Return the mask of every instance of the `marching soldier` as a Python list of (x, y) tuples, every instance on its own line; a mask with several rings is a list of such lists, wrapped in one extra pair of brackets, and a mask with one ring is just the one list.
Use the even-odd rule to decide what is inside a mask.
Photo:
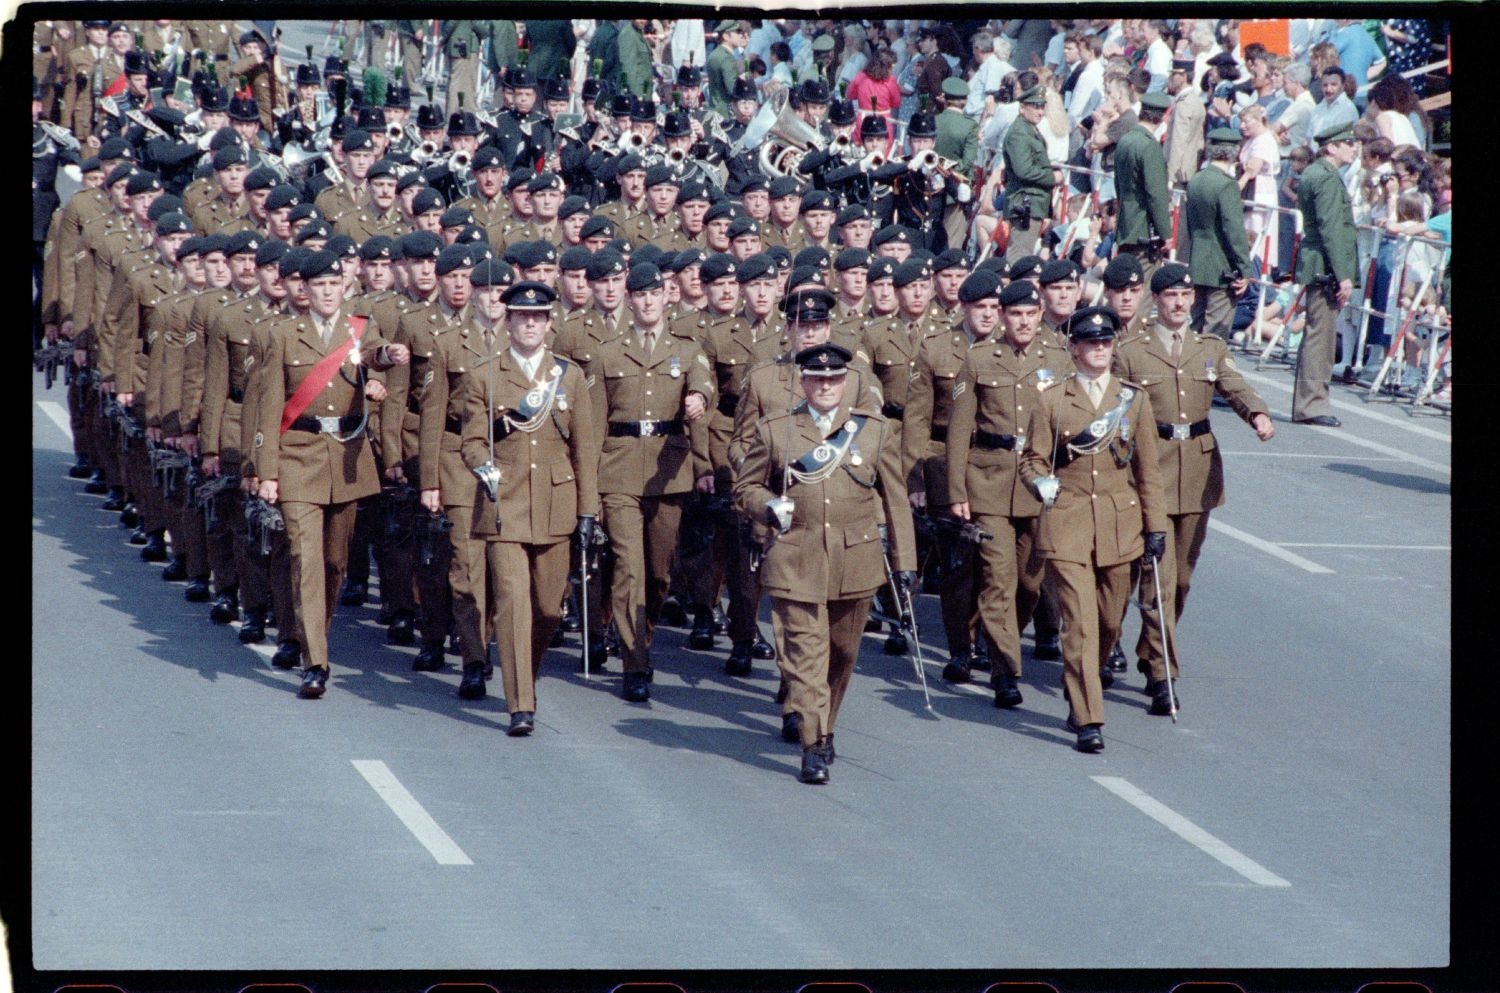
[(331, 186), (318, 193), (314, 203), (320, 215), (332, 225), (337, 225), (347, 215), (352, 215), (370, 204), (369, 171), (376, 158), (369, 132), (354, 128), (343, 136), (342, 143), (344, 157), (342, 182)]
[[(531, 733), (536, 709), (535, 682), (545, 650), (561, 619), (560, 605), (568, 586), (569, 538), (576, 532), (583, 549), (591, 543), (599, 510), (597, 472), (599, 452), (598, 424), (581, 369), (545, 347), (553, 293), (540, 283), (523, 282), (504, 288), (498, 278), (503, 264), (487, 259), (473, 271), (475, 320), (469, 336), (487, 355), (466, 373), (462, 459), (484, 485), (476, 487), (471, 522), (483, 562), (474, 584), (477, 595), (485, 596), (484, 576), (488, 576), (487, 610), (497, 642), (511, 737)], [(463, 683), (483, 694), (482, 665), (466, 658)], [(505, 335), (499, 323), (503, 311)]]
[(298, 695), (314, 699), (324, 694), (329, 674), (327, 635), (338, 597), (358, 500), (378, 492), (379, 484), (365, 429), (368, 402), (385, 397), (384, 386), (368, 378), (367, 365), (378, 371), (408, 362), (407, 346), (386, 343), (376, 334), (367, 335), (366, 321), (343, 313), (344, 279), (339, 263), (332, 253), (319, 251), (306, 256), (299, 269), (311, 302), (307, 315), (277, 325), (271, 332), (257, 406), (258, 422), (254, 448), (260, 498), (281, 507), (294, 582), (298, 638), (307, 664)]
[(625, 670), (622, 696), (632, 702), (648, 701), (653, 629), (668, 587), (669, 571), (686, 494), (695, 487), (706, 491), (712, 482), (708, 458), (705, 414), (716, 395), (707, 359), (693, 338), (668, 330), (664, 322), (662, 277), (656, 266), (644, 262), (630, 269), (626, 282), (631, 321), (622, 334), (600, 346), (592, 372), (595, 415), (605, 426), (599, 472), (601, 499), (614, 558), (613, 616), (619, 631)]
[(1115, 312), (1121, 323), (1121, 344), (1146, 331), (1150, 326), (1150, 307), (1141, 305), (1146, 284), (1141, 264), (1134, 255), (1126, 253), (1117, 256), (1109, 262), (1102, 275), (1104, 304)]
[(1185, 219), (1190, 243), (1189, 267), (1197, 291), (1192, 318), (1194, 330), (1228, 339), (1236, 301), (1247, 285), (1247, 278), (1253, 271), (1239, 189), (1234, 176), (1240, 145), (1240, 134), (1231, 128), (1215, 128), (1207, 135), (1207, 161), (1188, 183)]
[[(1037, 527), (1041, 504), (1019, 476), (1028, 422), (1043, 393), (1057, 386), (1072, 364), (1069, 356), (1038, 336), (1041, 313), (1039, 292), (1029, 280), (1017, 280), (1001, 290), (996, 272), (982, 268), (964, 282), (965, 326), (979, 331), (998, 319), (1004, 330), (998, 340), (975, 340), (955, 385), (947, 452), (948, 509), (957, 518), (970, 521), (994, 539), (979, 543), (980, 574), (978, 608), (985, 635), (997, 654), (990, 659), (996, 707), (1010, 708), (1022, 702), (1018, 681), (1022, 673), (1019, 634), (1035, 616), (1040, 647), (1049, 626), (1041, 610), (1043, 565), (1037, 549)], [(949, 666), (943, 677), (954, 682), (968, 682), (968, 666)]]
[[(798, 721), (802, 748), (801, 781), (812, 784), (828, 783), (837, 716), (855, 664), (872, 594), (886, 583), (881, 542), (883, 529), (891, 536), (890, 567), (908, 590), (914, 582), (915, 553), (899, 455), (885, 419), (873, 405), (862, 405), (849, 393), (847, 366), (853, 355), (836, 345), (826, 344), (797, 353), (804, 400), (788, 411), (763, 418), (758, 423), (735, 484), (735, 504), (749, 518), (775, 528), (777, 535), (759, 567), (784, 639), (781, 665), (788, 687), (787, 702)], [(797, 297), (798, 323), (827, 323), (828, 293), (817, 290)]]
[(1157, 610), (1162, 609), (1170, 647), (1171, 677), (1174, 690), (1180, 656), (1174, 627), (1182, 614), (1192, 578), (1207, 533), (1209, 512), (1224, 502), (1222, 458), (1208, 418), (1213, 396), (1221, 395), (1264, 443), (1276, 434), (1265, 403), (1238, 372), (1222, 338), (1191, 332), (1190, 319), (1195, 290), (1189, 267), (1170, 262), (1159, 269), (1150, 281), (1157, 314), (1154, 328), (1115, 350), (1113, 374), (1141, 385), (1151, 400), (1154, 414), (1167, 527), (1164, 556), (1150, 567), (1158, 569), (1164, 605), (1155, 604), (1154, 586), (1141, 581), (1142, 629), (1137, 645), (1138, 668), (1147, 673), (1152, 715), (1166, 715), (1179, 704), (1169, 696)]
[(1070, 318), (1077, 308), (1081, 290), (1078, 268), (1068, 259), (1051, 259), (1042, 264), (1036, 277), (1040, 290), (1042, 302), (1042, 319), (1045, 333), (1053, 339), (1052, 343), (1060, 347), (1068, 340), (1066, 330)]
[(1131, 564), (1144, 553), (1159, 561), (1164, 553), (1167, 522), (1163, 506), (1154, 417), (1149, 398), (1139, 386), (1110, 376), (1117, 317), (1105, 308), (1093, 307), (1077, 310), (1067, 325), (1076, 372), (1059, 387), (1044, 392), (1030, 414), (1026, 435), (1030, 439), (1020, 467), (1021, 478), (1041, 497), (1044, 506), (1036, 540), (1060, 614), (1064, 663), (1064, 695), (1071, 705), (1066, 726), (1077, 735), (1077, 750), (1095, 753), (1104, 749), (1101, 672), (1110, 646), (1116, 643), (1130, 587)]
[(215, 181), (218, 187), (214, 198), (195, 208), (192, 216), (195, 228), (205, 234), (228, 233), (255, 226), (249, 215), (249, 203), (244, 189), (248, 170), (244, 153), (239, 145), (231, 144), (217, 150), (212, 157)]
[(917, 374), (917, 359), (924, 339), (931, 335), (944, 334), (947, 326), (936, 323), (928, 312), (932, 289), (929, 271), (921, 261), (909, 260), (896, 267), (892, 277), (898, 304), (897, 314), (880, 329), (866, 330), (866, 340), (873, 367), (880, 380), (884, 401), (881, 414), (891, 422), (889, 431), (899, 449), (903, 422), (910, 384)]

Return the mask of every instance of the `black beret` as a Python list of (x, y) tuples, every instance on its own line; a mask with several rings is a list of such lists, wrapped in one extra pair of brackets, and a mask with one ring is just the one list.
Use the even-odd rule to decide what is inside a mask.
[(706, 284), (722, 278), (736, 275), (739, 267), (739, 261), (733, 256), (726, 253), (715, 253), (708, 256), (700, 265), (700, 280)]
[(403, 236), (400, 243), (402, 257), (408, 259), (436, 259), (442, 251), (443, 245), (441, 238), (430, 232), (424, 230), (410, 233)]
[(965, 257), (962, 251), (955, 249), (947, 249), (936, 256), (932, 265), (933, 272), (939, 272), (956, 268), (967, 268)]
[(646, 165), (644, 159), (638, 154), (631, 152), (620, 157), (615, 164), (616, 175), (619, 176), (629, 172), (638, 171), (646, 171)]
[(131, 172), (126, 188), (127, 195), (133, 196), (162, 188), (160, 180), (154, 173), (142, 171)]
[(897, 265), (893, 258), (877, 256), (870, 259), (868, 270), (867, 281), (871, 283), (886, 279), (893, 279)]
[(458, 269), (472, 267), (474, 263), (469, 246), (455, 242), (442, 249), (437, 258), (436, 271), (439, 276), (448, 274)]
[(832, 263), (836, 271), (846, 271), (851, 269), (868, 267), (870, 263), (870, 253), (863, 249), (851, 247), (841, 250)]
[(550, 190), (561, 193), (566, 191), (566, 185), (561, 177), (551, 172), (543, 172), (533, 177), (527, 184), (527, 191), (533, 194)]
[(913, 240), (910, 230), (901, 224), (888, 224), (874, 233), (871, 242), (872, 247), (879, 247), (894, 240), (910, 245)]
[(316, 208), (315, 203), (305, 201), (293, 205), (288, 217), (289, 223), (295, 224), (303, 219), (322, 219), (322, 213)]
[(764, 253), (758, 253), (740, 262), (736, 276), (738, 283), (745, 283), (759, 279), (773, 278), (776, 274), (776, 265), (774, 259)]
[(227, 237), (222, 234), (211, 234), (198, 237), (198, 252), (202, 257), (215, 253), (226, 254)]
[(779, 270), (790, 270), (792, 262), (792, 254), (788, 249), (780, 245), (772, 245), (765, 250), (767, 254), (771, 255), (775, 260)]
[(593, 253), (588, 249), (580, 245), (571, 247), (564, 251), (559, 260), (559, 271), (582, 271), (587, 269), (589, 261)]
[(529, 168), (519, 168), (509, 175), (504, 186), (505, 192), (509, 193), (528, 185), (535, 175)]
[(299, 230), (294, 239), (294, 244), (301, 245), (309, 240), (320, 238), (326, 240), (332, 236), (332, 229), (321, 219), (312, 219)]
[(585, 239), (597, 237), (614, 238), (615, 228), (613, 222), (607, 217), (596, 215), (591, 217), (585, 222), (580, 231), (580, 238)]
[(79, 164), (80, 173), (85, 173), (102, 170), (101, 162), (98, 156), (90, 156), (83, 159)]
[(814, 189), (806, 192), (802, 198), (799, 213), (805, 213), (815, 210), (822, 210), (835, 211), (837, 207), (837, 197), (828, 191)]
[(274, 188), (279, 182), (279, 175), (267, 165), (261, 165), (250, 171), (246, 176), (244, 182), (244, 190), (249, 191)]
[(135, 155), (133, 150), (129, 143), (120, 137), (112, 137), (103, 142), (100, 149), (99, 156), (101, 161), (116, 159), (133, 159)]
[(311, 253), (306, 249), (296, 246), (288, 246), (278, 259), (278, 271), (283, 278), (296, 277), (300, 278), (300, 267), (303, 260)]
[(463, 227), (476, 221), (471, 211), (460, 206), (449, 207), (442, 214), (438, 223), (441, 228)]
[(894, 281), (897, 288), (902, 287), (931, 276), (931, 272), (925, 263), (914, 258), (910, 258), (897, 266), (894, 272)]
[(175, 211), (163, 214), (156, 220), (156, 234), (164, 235), (182, 232), (192, 232), (192, 222), (186, 215)]
[(1000, 277), (991, 270), (979, 270), (968, 275), (960, 286), (959, 293), (959, 300), (964, 303), (970, 303), (989, 298), (995, 298), (999, 292)]
[(325, 245), (325, 250), (332, 252), (341, 259), (355, 259), (359, 258), (358, 247), (353, 238), (346, 234), (338, 233), (329, 238)]
[(794, 265), (786, 282), (787, 287), (797, 287), (806, 284), (814, 284), (819, 287), (826, 287), (828, 281), (825, 269), (812, 265), (804, 265), (798, 266)]
[(277, 263), (288, 250), (290, 246), (285, 242), (278, 239), (264, 241), (256, 251), (255, 260), (257, 267), (265, 266), (270, 264)]
[(747, 215), (741, 215), (734, 218), (728, 229), (728, 236), (732, 239), (747, 235), (754, 235), (758, 237), (760, 233), (760, 225), (752, 218)]
[(643, 263), (655, 264), (660, 268), (659, 262), (665, 253), (657, 246), (647, 243), (635, 249), (631, 254), (629, 260), (629, 266), (632, 268)]
[(470, 284), (475, 287), (496, 286), (509, 286), (514, 280), (514, 273), (511, 267), (502, 260), (493, 257), (477, 261), (470, 275)]
[(107, 175), (105, 179), (105, 186), (109, 187), (120, 181), (129, 179), (134, 171), (134, 166), (128, 161), (122, 161), (111, 170)]
[(1150, 284), (1152, 294), (1160, 293), (1170, 288), (1183, 288), (1191, 290), (1194, 286), (1189, 268), (1181, 263), (1169, 262), (1162, 265), (1153, 275)]
[(665, 164), (657, 164), (649, 167), (646, 171), (645, 186), (650, 187), (665, 184), (680, 186), (681, 182), (680, 178), (675, 174), (670, 166)]
[(564, 198), (559, 208), (557, 217), (561, 220), (581, 213), (588, 214), (590, 209), (587, 199), (581, 196), (571, 195)]
[(871, 214), (869, 210), (863, 203), (851, 203), (841, 209), (836, 218), (836, 224), (841, 226), (845, 224), (860, 220), (871, 220)]
[(704, 223), (706, 224), (722, 218), (728, 218), (732, 219), (738, 215), (735, 205), (727, 200), (720, 200), (711, 204), (704, 215)]
[(178, 197), (170, 193), (163, 193), (154, 199), (148, 208), (147, 215), (148, 219), (153, 221), (157, 220), (163, 215), (170, 212), (179, 212), (186, 213), (183, 201)]
[(818, 246), (810, 246), (798, 251), (792, 260), (794, 268), (806, 265), (814, 267), (825, 271), (831, 263), (831, 256), (828, 250)]
[(1104, 270), (1102, 277), (1104, 285), (1108, 288), (1117, 290), (1133, 285), (1141, 285), (1144, 280), (1143, 270), (1137, 258), (1131, 253), (1122, 253), (1111, 260)]
[(346, 153), (354, 151), (372, 149), (373, 147), (369, 132), (356, 127), (345, 134), (343, 138), (343, 148)]
[(485, 229), (474, 223), (469, 223), (462, 227), (454, 239), (454, 244), (471, 245), (483, 244), (488, 250), (488, 236)]
[(627, 275), (626, 288), (628, 292), (632, 293), (654, 289), (660, 289), (663, 285), (663, 279), (660, 271), (654, 264), (648, 263), (637, 265), (632, 265)]
[(248, 253), (253, 254), (257, 252), (260, 246), (265, 239), (260, 233), (252, 229), (245, 229), (233, 233), (226, 238), (225, 254), (229, 256)]
[[(1011, 281), (1000, 295), (999, 299), (1002, 307), (1008, 307), (1022, 305), (1029, 305), (1040, 306), (1041, 300), (1039, 291), (1036, 285), (1029, 280), (1022, 279)], [(993, 274), (997, 280), (999, 274)]]
[(397, 192), (402, 192), (414, 185), (427, 186), (428, 182), (422, 172), (413, 170), (399, 176), (397, 184)]
[(373, 163), (368, 170), (366, 178), (370, 180), (385, 177), (394, 177), (397, 171), (395, 162), (388, 158), (382, 158)]
[(474, 152), (470, 165), (471, 171), (476, 171), (489, 168), (506, 168), (505, 160), (499, 148), (491, 143), (480, 147)]
[(217, 150), (212, 157), (212, 166), (215, 171), (226, 169), (236, 165), (246, 165), (246, 159), (243, 149), (237, 145), (228, 145)]
[(741, 196), (747, 193), (764, 190), (769, 191), (771, 181), (765, 176), (756, 172), (748, 175), (742, 180), (739, 187)]
[(393, 254), (394, 242), (389, 236), (376, 234), (367, 239), (360, 245), (358, 253), (360, 260), (371, 261), (381, 259), (391, 259)]
[(1020, 279), (1039, 272), (1045, 264), (1040, 257), (1033, 255), (1019, 257), (1011, 264), (1008, 275), (1011, 280)]
[(769, 185), (769, 194), (772, 199), (778, 199), (789, 196), (796, 195), (800, 196), (802, 188), (800, 182), (793, 176), (780, 176), (771, 181)]
[(299, 265), (299, 274), (306, 280), (331, 275), (337, 276), (342, 274), (342, 267), (338, 258), (334, 253), (326, 250), (312, 251), (304, 256)]
[(587, 267), (587, 278), (591, 281), (603, 279), (619, 274), (623, 274), (626, 269), (624, 259), (616, 252), (608, 250), (603, 250), (594, 253), (589, 260)]
[(1077, 269), (1071, 261), (1064, 259), (1055, 259), (1045, 262), (1041, 267), (1038, 281), (1042, 286), (1078, 279)]
[(441, 211), (445, 209), (445, 201), (440, 191), (432, 188), (426, 188), (417, 193), (412, 199), (412, 215), (419, 215), (435, 210)]
[(707, 186), (695, 180), (685, 180), (680, 187), (675, 204), (681, 205), (693, 201), (701, 200), (707, 203), (710, 199)]
[(548, 264), (555, 264), (558, 260), (558, 252), (555, 246), (545, 241), (538, 240), (519, 243), (515, 246), (518, 250), (515, 254), (517, 268), (529, 269)]
[(700, 267), (701, 276), (701, 264), (708, 258), (708, 254), (704, 249), (695, 247), (682, 250), (678, 252), (672, 264), (673, 271), (680, 272), (695, 265)]
[(202, 245), (205, 240), (202, 236), (195, 235), (181, 241), (175, 254), (175, 258), (179, 261), (200, 254)]

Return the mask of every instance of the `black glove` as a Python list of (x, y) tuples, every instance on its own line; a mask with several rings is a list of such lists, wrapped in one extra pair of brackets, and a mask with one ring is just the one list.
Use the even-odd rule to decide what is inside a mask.
[(1147, 534), (1145, 541), (1145, 554), (1154, 561), (1159, 561), (1164, 557), (1166, 550), (1166, 536), (1164, 532), (1152, 532)]
[(899, 588), (904, 593), (913, 593), (917, 588), (917, 574), (912, 571), (901, 571), (896, 574)]
[(588, 549), (592, 544), (596, 526), (596, 519), (594, 515), (579, 515), (578, 520), (578, 535), (581, 546)]

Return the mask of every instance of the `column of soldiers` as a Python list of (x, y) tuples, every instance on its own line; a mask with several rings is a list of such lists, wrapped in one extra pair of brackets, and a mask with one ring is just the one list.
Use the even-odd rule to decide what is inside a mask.
[[(395, 85), (380, 107), (351, 104), (345, 65), (299, 66), (291, 107), (266, 106), (253, 86), (230, 99), (204, 78), (189, 113), (149, 106), (160, 135), (136, 124), (115, 135), (87, 124), (81, 188), (48, 218), (41, 305), (46, 336), (71, 346), (70, 403), (78, 478), (130, 527), (143, 555), (249, 644), (276, 634), (275, 666), (302, 670), (301, 697), (319, 698), (329, 687), (334, 609), (364, 604), (373, 558), (388, 641), (418, 647), (413, 669), (440, 672), (458, 655), (462, 699), (485, 698), (496, 644), (511, 736), (533, 730), (541, 660), (567, 625), (581, 630), (590, 675), (619, 655), (625, 701), (650, 700), (657, 630), (673, 600), (692, 609), (691, 647), (711, 651), (728, 634), (727, 675), (746, 678), (757, 660), (778, 660), (783, 738), (802, 745), (802, 780), (827, 783), (837, 717), (864, 632), (889, 624), (888, 654), (909, 650), (906, 604), (925, 579), (939, 586), (949, 682), (989, 670), (996, 707), (1021, 705), (1022, 630), (1035, 625), (1034, 660), (1060, 660), (1079, 750), (1102, 750), (1103, 694), (1126, 663), (1116, 644), (1130, 590), (1141, 589), (1143, 632), (1136, 651), (1154, 714), (1176, 713), (1177, 628), (1223, 476), (1208, 407), (1220, 395), (1266, 440), (1274, 433), (1264, 404), (1236, 372), (1222, 339), (1192, 321), (1213, 274), (1125, 250), (1104, 271), (1105, 306), (1082, 306), (1075, 263), (1035, 256), (1018, 214), (1008, 259), (977, 260), (958, 243), (974, 136), (955, 85), (947, 111), (913, 115), (904, 150), (873, 131), (852, 140), (853, 111), (816, 79), (800, 87), (795, 114), (824, 145), (800, 172), (739, 143), (756, 111), (746, 79), (723, 84), (736, 116), (727, 124), (703, 109), (702, 76), (688, 67), (670, 79), (678, 110), (587, 80), (581, 120), (562, 120), (569, 83), (520, 68), (502, 73), (493, 114), (460, 96), (446, 113)], [(1043, 224), (1049, 182), (1020, 130), (1005, 154), (1014, 207)], [(771, 638), (758, 620), (763, 593), (771, 597)], [(1032, 123), (1038, 94), (1026, 91), (1020, 121)], [(188, 117), (220, 127), (193, 136)]]

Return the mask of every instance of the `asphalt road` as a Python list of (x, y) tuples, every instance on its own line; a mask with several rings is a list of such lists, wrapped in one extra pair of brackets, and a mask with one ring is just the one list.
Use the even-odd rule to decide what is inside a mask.
[[(661, 629), (651, 703), (620, 701), (618, 668), (587, 683), (576, 670), (576, 641), (547, 657), (535, 736), (507, 739), (503, 700), (459, 701), (456, 672), (413, 674), (409, 649), (386, 646), (372, 606), (340, 612), (332, 631), (333, 680), (323, 701), (296, 699), (297, 677), (271, 668), (268, 648), (246, 648), (139, 559), (116, 520), (62, 473), (71, 459), (61, 392), (36, 389), (33, 424), (33, 905), (35, 967), (46, 969), (853, 967), (889, 968), (1442, 966), (1449, 955), (1450, 424), (1338, 390), (1342, 431), (1286, 424), (1288, 373), (1251, 373), (1278, 418), (1278, 437), (1264, 446), (1227, 410), (1212, 414), (1227, 461), (1230, 504), (1218, 512), (1185, 621), (1181, 722), (1148, 716), (1134, 671), (1107, 694), (1106, 752), (1081, 756), (1064, 728), (1059, 664), (1028, 661), (1020, 710), (997, 711), (982, 688), (943, 685), (941, 644), (928, 646), (935, 717), (925, 715), (911, 666), (868, 637), (841, 719), (831, 785), (798, 783), (799, 750), (779, 741), (774, 672), (761, 662), (748, 680), (725, 677), (719, 654), (686, 651), (684, 631)], [(941, 642), (935, 597), (920, 597), (918, 614), (930, 641)]]

